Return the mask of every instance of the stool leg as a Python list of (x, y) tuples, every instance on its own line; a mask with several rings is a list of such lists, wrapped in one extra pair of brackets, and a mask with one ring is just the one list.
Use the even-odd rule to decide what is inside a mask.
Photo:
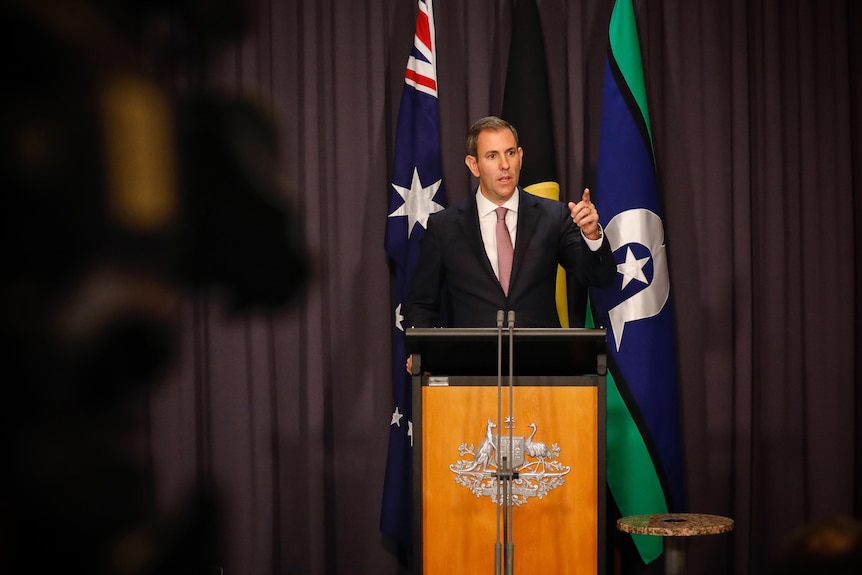
[(665, 568), (665, 575), (684, 575), (685, 571), (685, 537), (665, 536), (664, 539)]

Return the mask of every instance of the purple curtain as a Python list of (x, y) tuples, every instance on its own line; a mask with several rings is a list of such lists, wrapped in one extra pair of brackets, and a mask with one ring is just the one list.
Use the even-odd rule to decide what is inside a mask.
[[(823, 516), (862, 516), (862, 364), (862, 41), (862, 11), (853, 0), (738, 0), (703, 2), (635, 1), (666, 221), (670, 268), (676, 308), (689, 511), (731, 516), (736, 524), (732, 534), (692, 539), (688, 548), (692, 573), (763, 573), (777, 547), (796, 527)], [(179, 313), (181, 352), (168, 377), (152, 393), (149, 410), (153, 494), (160, 512), (171, 515), (191, 493), (211, 489), (222, 503), (225, 573), (397, 573), (402, 569), (377, 530), (390, 415), (390, 280), (383, 244), (395, 122), (405, 64), (411, 46), (416, 6), (414, 0), (259, 0), (252, 4), (253, 25), (243, 41), (200, 75), (199, 82), (269, 103), (279, 130), (278, 164), (283, 177), (283, 197), (294, 209), (313, 270), (304, 295), (282, 312), (228, 314), (218, 293), (190, 298)], [(511, 11), (507, 2), (438, 0), (435, 5), (445, 182), (451, 202), (469, 193), (473, 185), (463, 163), (463, 141), (470, 122), (501, 110)], [(609, 0), (539, 0), (547, 49), (562, 200), (572, 199), (593, 182)]]

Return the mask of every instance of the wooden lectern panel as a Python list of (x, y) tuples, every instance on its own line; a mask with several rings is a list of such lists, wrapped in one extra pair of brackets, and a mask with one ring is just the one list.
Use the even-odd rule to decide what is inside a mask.
[[(594, 386), (547, 386), (543, 387), (514, 387), (512, 436), (523, 448), (522, 472), (533, 481), (520, 483), (523, 503), (514, 507), (511, 529), (514, 546), (514, 574), (519, 575), (542, 573), (596, 575), (598, 567), (599, 500), (598, 475), (598, 389)], [(480, 478), (495, 470), (493, 446), (483, 443), (488, 433), (496, 436), (498, 429), (488, 425), (498, 422), (498, 391), (496, 386), (468, 386), (434, 387), (423, 386), (421, 399), (423, 574), (428, 575), (489, 574), (494, 572), (494, 551), (497, 538), (497, 507), (488, 493), (474, 493), (471, 488), (481, 488)], [(503, 421), (509, 413), (509, 389), (503, 388)], [(509, 432), (505, 425), (500, 434), (507, 439)]]

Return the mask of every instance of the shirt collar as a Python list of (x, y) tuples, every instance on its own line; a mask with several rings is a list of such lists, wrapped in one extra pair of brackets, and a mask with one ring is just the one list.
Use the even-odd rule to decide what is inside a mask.
[(488, 215), (498, 207), (504, 207), (517, 214), (519, 205), (519, 193), (520, 189), (516, 188), (515, 192), (502, 206), (498, 206), (482, 195), (477, 187), (476, 194), (476, 199), (478, 212), (480, 217), (483, 217)]

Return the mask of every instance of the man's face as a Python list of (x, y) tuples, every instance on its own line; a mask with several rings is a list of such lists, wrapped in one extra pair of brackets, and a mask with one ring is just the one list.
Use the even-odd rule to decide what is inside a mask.
[(514, 134), (508, 128), (498, 130), (485, 130), (480, 133), (477, 140), (477, 156), (466, 156), (465, 163), (475, 177), (479, 178), (480, 192), (488, 199), (497, 205), (502, 205), (512, 196), (517, 186), (523, 154), (523, 150), (516, 145)]

